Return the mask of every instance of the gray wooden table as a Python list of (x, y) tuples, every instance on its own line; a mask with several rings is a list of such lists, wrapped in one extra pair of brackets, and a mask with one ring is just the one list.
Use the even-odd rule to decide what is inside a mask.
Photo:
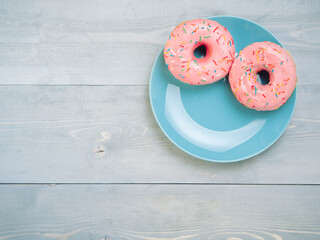
[[(43, 1), (39, 0), (21, 1), (0, 1), (0, 239), (145, 239), (149, 240), (168, 239), (206, 239), (245, 240), (320, 239), (320, 109), (319, 105), (320, 85), (319, 75), (320, 43), (320, 1), (169, 1), (118, 1), (75, 1)], [(210, 163), (193, 158), (175, 147), (162, 133), (153, 117), (149, 103), (148, 85), (152, 64), (174, 26), (185, 20), (216, 15), (232, 15), (246, 18), (256, 22), (274, 33), (291, 53), (297, 64), (298, 86), (297, 106), (292, 120), (282, 137), (270, 148), (256, 157), (239, 163), (225, 164)]]

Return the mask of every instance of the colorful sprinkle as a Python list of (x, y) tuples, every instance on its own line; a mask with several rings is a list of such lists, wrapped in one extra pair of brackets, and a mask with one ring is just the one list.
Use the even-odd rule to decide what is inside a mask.
[(281, 51), (276, 50), (278, 49), (273, 48), (273, 50), (279, 53), (281, 53)]
[(221, 34), (220, 37), (217, 39), (216, 40), (219, 45), (220, 45), (219, 40), (220, 42), (220, 38), (223, 36)]
[(198, 64), (196, 60), (194, 60), (195, 63), (198, 67)]
[(187, 33), (184, 27), (183, 28), (183, 29), (185, 33), (186, 35)]
[(259, 59), (257, 51), (256, 52), (256, 57), (258, 62), (260, 62)]
[(204, 36), (204, 38), (210, 38), (212, 36)]

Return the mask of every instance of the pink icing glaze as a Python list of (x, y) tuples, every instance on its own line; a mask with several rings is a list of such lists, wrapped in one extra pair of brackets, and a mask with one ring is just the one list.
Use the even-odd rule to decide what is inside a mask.
[[(234, 94), (240, 103), (247, 107), (260, 111), (264, 111), (277, 109), (286, 102), (291, 95), (295, 88), (297, 78), (295, 64), (290, 54), (284, 49), (275, 43), (269, 42), (257, 42), (248, 46), (241, 51), (235, 60), (231, 68), (229, 75), (229, 83)], [(261, 85), (257, 80), (257, 73), (263, 70), (269, 71), (269, 83), (265, 85)]]
[[(221, 79), (227, 75), (231, 67), (235, 54), (234, 42), (231, 35), (225, 27), (214, 21), (206, 19), (198, 19), (196, 20), (186, 21), (177, 26), (170, 35), (164, 50), (164, 57), (167, 67), (175, 77), (179, 80), (192, 85), (206, 84), (215, 82)], [(206, 49), (206, 54), (204, 58), (199, 59), (194, 56), (194, 49), (202, 45), (204, 45)]]

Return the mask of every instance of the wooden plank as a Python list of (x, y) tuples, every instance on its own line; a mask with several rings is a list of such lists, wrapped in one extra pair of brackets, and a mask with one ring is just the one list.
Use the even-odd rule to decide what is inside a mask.
[(267, 240), (281, 240), (285, 239), (298, 240), (314, 240), (320, 238), (320, 186), (240, 186), (186, 185), (43, 185), (0, 185), (0, 239), (116, 239), (140, 239), (151, 240), (174, 239), (209, 239), (248, 240), (252, 239)]
[[(153, 1), (149, 3), (145, 1), (118, 1), (114, 2), (94, 1), (82, 1), (80, 5), (77, 0), (61, 1), (0, 1), (0, 84), (57, 84), (68, 85), (72, 84), (85, 85), (148, 85), (151, 68), (155, 58), (165, 43), (168, 35), (176, 25), (185, 20), (216, 15), (234, 15), (252, 20), (272, 31), (292, 54), (297, 64), (297, 71), (300, 85), (319, 84), (315, 77), (320, 74), (317, 65), (320, 56), (319, 39), (320, 1), (291, 1), (290, 4), (277, 2), (245, 1), (236, 4), (232, 0), (218, 1), (206, 0), (195, 3), (191, 1), (187, 2), (166, 0)], [(246, 11), (238, 11), (242, 8)]]
[(199, 160), (186, 154), (172, 144), (160, 130), (152, 114), (149, 102), (148, 90), (146, 86), (20, 86), (0, 86), (0, 182), (5, 183), (108, 183), (173, 183), (177, 182), (208, 183), (291, 183), (295, 184), (320, 183), (320, 147), (320, 114), (318, 101), (320, 86), (299, 86), (297, 106), (293, 119), (285, 133), (271, 148), (250, 160), (231, 164), (216, 164)]

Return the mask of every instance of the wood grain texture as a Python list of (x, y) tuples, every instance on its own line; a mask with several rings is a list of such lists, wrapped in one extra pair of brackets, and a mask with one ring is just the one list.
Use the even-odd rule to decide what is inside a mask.
[(0, 239), (93, 239), (97, 240), (112, 239), (123, 239), (130, 240), (134, 239), (157, 240), (169, 239), (176, 240), (184, 239), (245, 240), (315, 240), (320, 238), (320, 201), (314, 201), (319, 198), (320, 186), (244, 186), (156, 185), (149, 185), (0, 185), (0, 215), (5, 216), (0, 223)]
[(159, 183), (164, 182), (173, 183), (178, 182), (189, 183), (267, 183), (320, 184), (320, 166), (319, 162), (320, 150), (320, 108), (318, 102), (320, 86), (302, 86), (298, 88), (297, 106), (292, 120), (284, 134), (270, 149), (247, 161), (229, 164), (215, 164), (199, 160), (184, 153), (170, 142), (161, 131), (154, 118), (149, 103), (148, 86), (64, 86), (60, 87), (48, 86), (0, 86), (0, 182), (5, 183), (96, 183)]
[[(166, 0), (146, 1), (52, 0), (2, 0), (0, 4), (0, 240), (74, 239), (179, 240), (195, 239), (234, 240), (320, 240), (320, 184), (320, 149), (320, 108), (318, 102), (320, 91), (318, 61), (320, 57), (320, 1), (258, 1), (206, 0), (202, 1)], [(184, 20), (216, 15), (234, 15), (254, 21), (271, 31), (291, 53), (297, 65), (298, 85), (298, 97), (296, 110), (292, 120), (282, 137), (270, 148), (258, 156), (243, 162), (228, 164), (207, 163), (189, 156), (173, 145), (163, 134), (156, 123), (149, 104), (148, 83), (152, 65), (172, 29)], [(103, 184), (29, 184), (25, 183), (109, 183)], [(280, 185), (276, 184), (312, 184), (308, 185)]]
[(293, 56), (297, 65), (297, 73), (300, 85), (315, 84), (320, 84), (314, 77), (319, 75), (318, 60), (320, 56), (320, 2), (316, 0), (310, 1), (234, 1), (230, 0), (218, 1), (207, 0), (203, 1), (182, 1), (160, 0), (151, 2), (122, 0), (116, 1), (83, 1), (79, 2), (75, 0), (61, 1), (43, 1), (39, 0), (29, 1), (0, 1), (0, 84), (57, 84), (68, 85), (72, 84), (81, 85), (148, 85), (150, 72), (155, 58), (165, 43), (168, 35), (176, 25), (185, 20), (218, 15), (232, 15), (246, 18), (264, 26), (276, 35)]

